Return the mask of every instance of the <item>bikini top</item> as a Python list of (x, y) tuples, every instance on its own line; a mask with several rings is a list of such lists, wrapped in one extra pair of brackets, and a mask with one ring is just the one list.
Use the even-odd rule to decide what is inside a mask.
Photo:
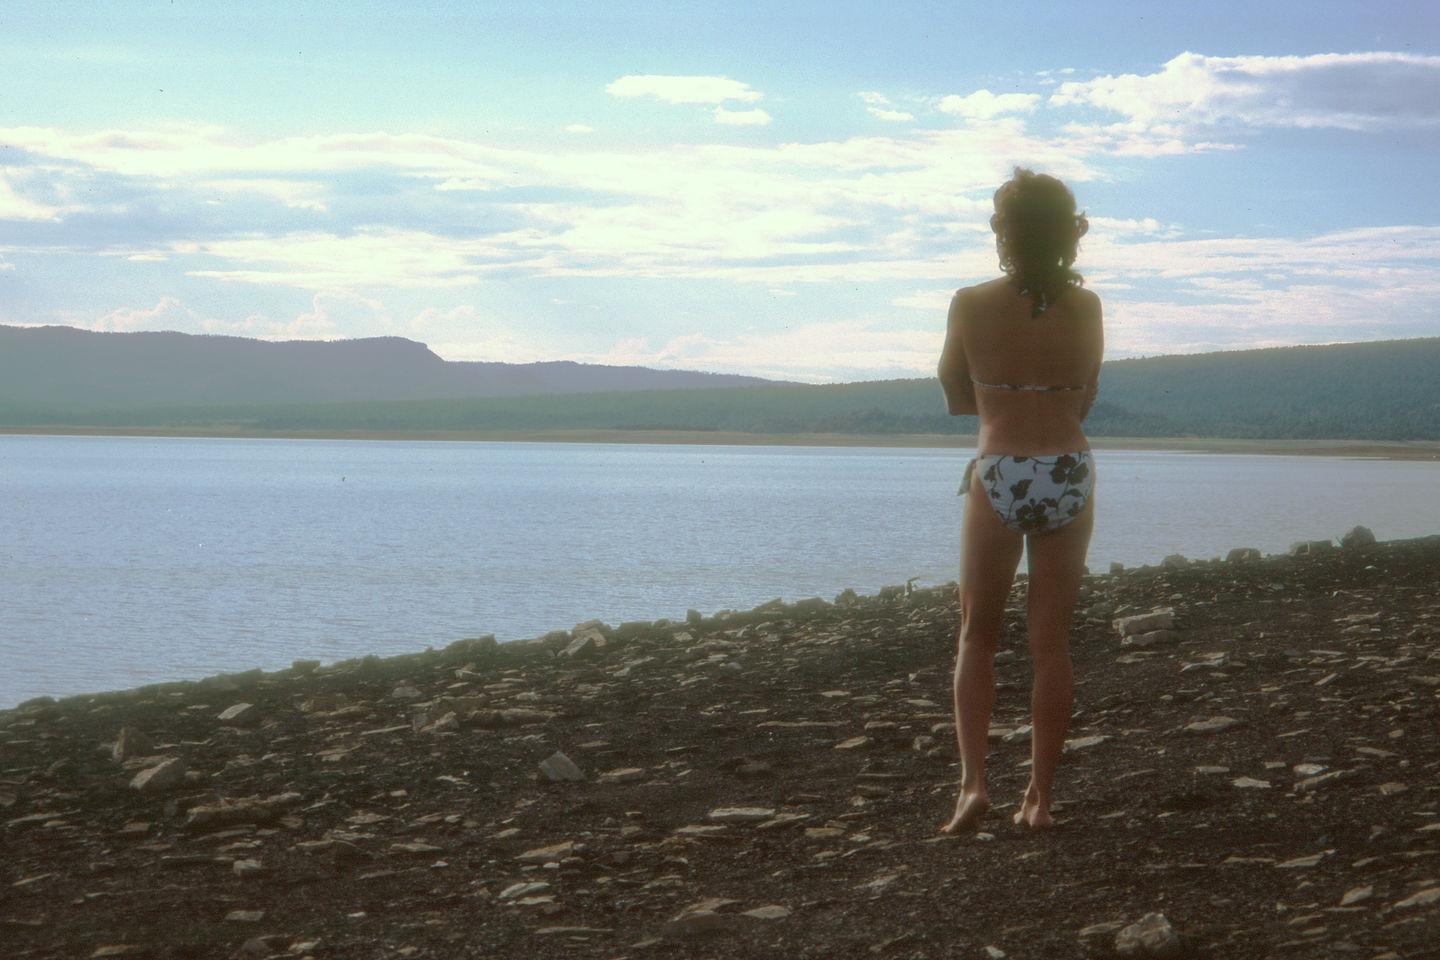
[(1076, 391), (1089, 389), (1087, 385), (1039, 385), (999, 383), (988, 383), (977, 380), (972, 376), (971, 381), (975, 386), (994, 389), (1049, 392), (1054, 391)]

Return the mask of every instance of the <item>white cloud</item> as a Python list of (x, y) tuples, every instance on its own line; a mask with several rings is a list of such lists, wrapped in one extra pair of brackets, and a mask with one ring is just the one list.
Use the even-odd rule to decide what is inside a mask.
[(42, 203), (27, 197), (16, 191), (13, 182), (27, 179), (30, 172), (19, 168), (0, 168), (0, 221), (9, 220), (32, 221), (57, 221), (66, 210), (62, 208)]
[(762, 94), (749, 88), (748, 84), (722, 77), (704, 76), (630, 75), (616, 80), (606, 86), (606, 92), (617, 97), (654, 97), (673, 104), (692, 103), (718, 104), (732, 100), (750, 103), (761, 100)]
[(889, 330), (858, 320), (809, 324), (776, 333), (743, 334), (726, 340), (697, 333), (674, 338), (660, 345), (652, 345), (647, 337), (623, 339), (605, 354), (573, 355), (569, 358), (584, 362), (744, 373), (776, 379), (822, 382), (847, 379), (928, 376), (933, 372), (944, 338), (943, 324), (920, 330)]
[(762, 109), (755, 109), (744, 111), (731, 111), (721, 106), (717, 106), (713, 114), (717, 123), (732, 125), (768, 125), (771, 121), (770, 115)]
[(578, 134), (587, 134), (595, 132), (595, 128), (585, 124), (576, 123), (568, 125), (564, 128), (566, 132)]
[(936, 107), (944, 113), (967, 118), (990, 119), (1003, 114), (1027, 112), (1033, 109), (1040, 98), (1037, 94), (1007, 94), (997, 95), (983, 89), (964, 97), (951, 95), (941, 98)]
[(115, 309), (85, 325), (88, 329), (110, 332), (129, 332), (139, 330), (193, 332), (202, 325), (199, 315), (173, 296), (164, 296), (150, 309), (123, 307)]
[(870, 91), (866, 91), (856, 94), (867, 106), (867, 112), (880, 119), (892, 122), (906, 122), (914, 120), (914, 115), (908, 112), (894, 109), (887, 97), (881, 93)]
[(245, 178), (227, 178), (196, 181), (195, 189), (201, 192), (228, 195), (254, 194), (274, 198), (291, 208), (324, 211), (328, 208), (324, 201), (325, 189), (322, 185), (312, 182), (262, 177)]
[(372, 336), (376, 330), (391, 327), (391, 320), (383, 305), (379, 300), (363, 296), (353, 291), (341, 289), (316, 293), (312, 300), (312, 310), (297, 317), (293, 325), (295, 329), (310, 331), (309, 336), (333, 336), (338, 330), (359, 331), (369, 331)]
[(1127, 74), (1063, 83), (1049, 101), (1052, 106), (1089, 105), (1119, 113), (1148, 127), (1154, 123), (1337, 128), (1355, 130), (1440, 123), (1440, 98), (1433, 92), (1440, 87), (1440, 57), (1381, 52), (1268, 57), (1264, 56), (1214, 57), (1185, 52), (1167, 62), (1159, 72), (1147, 75)]
[(917, 290), (910, 294), (892, 299), (891, 303), (896, 306), (922, 310), (942, 317), (949, 309), (950, 302), (955, 292), (953, 288), (945, 289)]

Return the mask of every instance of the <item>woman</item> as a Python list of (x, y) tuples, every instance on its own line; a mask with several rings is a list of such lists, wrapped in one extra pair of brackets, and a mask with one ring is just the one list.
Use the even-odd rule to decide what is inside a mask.
[(968, 494), (963, 517), (960, 580), (961, 620), (953, 694), (963, 779), (954, 814), (941, 831), (952, 834), (974, 829), (990, 806), (984, 782), (985, 753), (994, 695), (993, 661), (1005, 606), (1023, 547), (1028, 555), (1027, 629), (1033, 663), (1031, 776), (1014, 821), (1036, 829), (1053, 826), (1050, 812), (1053, 776), (1063, 747), (1074, 695), (1068, 635), (1093, 523), (1093, 464), (1081, 423), (1095, 399), (1103, 346), (1100, 302), (1071, 268), (1089, 221), (1077, 214), (1073, 196), (1060, 180), (1017, 167), (1014, 178), (995, 192), (992, 222), (1003, 277), (957, 291), (952, 301), (939, 375), (951, 415), (978, 414), (977, 456), (967, 468), (961, 494)]

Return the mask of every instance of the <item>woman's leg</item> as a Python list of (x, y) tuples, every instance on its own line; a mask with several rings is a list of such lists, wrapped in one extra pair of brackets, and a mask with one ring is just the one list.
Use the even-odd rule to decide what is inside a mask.
[(1029, 573), (1027, 619), (1034, 674), (1032, 697), (1032, 775), (1015, 821), (1035, 828), (1053, 826), (1050, 811), (1054, 774), (1063, 749), (1073, 703), (1073, 675), (1069, 647), (1069, 634), (1093, 524), (1093, 498), (1078, 517), (1057, 531), (1028, 538)]
[(952, 834), (973, 829), (990, 805), (983, 778), (990, 717), (994, 699), (993, 658), (1000, 634), (1005, 606), (1023, 545), (1020, 535), (1005, 527), (994, 512), (976, 471), (967, 497), (962, 524), (960, 579), (961, 620), (954, 684), (954, 704), (959, 752), (962, 764), (962, 783), (954, 814), (941, 831)]

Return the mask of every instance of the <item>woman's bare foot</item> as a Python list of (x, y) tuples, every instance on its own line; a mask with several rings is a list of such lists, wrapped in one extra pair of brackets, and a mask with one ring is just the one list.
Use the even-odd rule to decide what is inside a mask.
[(1013, 816), (1013, 820), (1017, 825), (1026, 826), (1033, 830), (1052, 829), (1055, 825), (1047, 805), (1042, 805), (1037, 798), (1027, 791), (1021, 801), (1020, 808)]
[(940, 829), (942, 833), (952, 835), (975, 830), (990, 806), (988, 799), (984, 793), (979, 791), (969, 793), (962, 791), (957, 799), (955, 811), (950, 821)]

